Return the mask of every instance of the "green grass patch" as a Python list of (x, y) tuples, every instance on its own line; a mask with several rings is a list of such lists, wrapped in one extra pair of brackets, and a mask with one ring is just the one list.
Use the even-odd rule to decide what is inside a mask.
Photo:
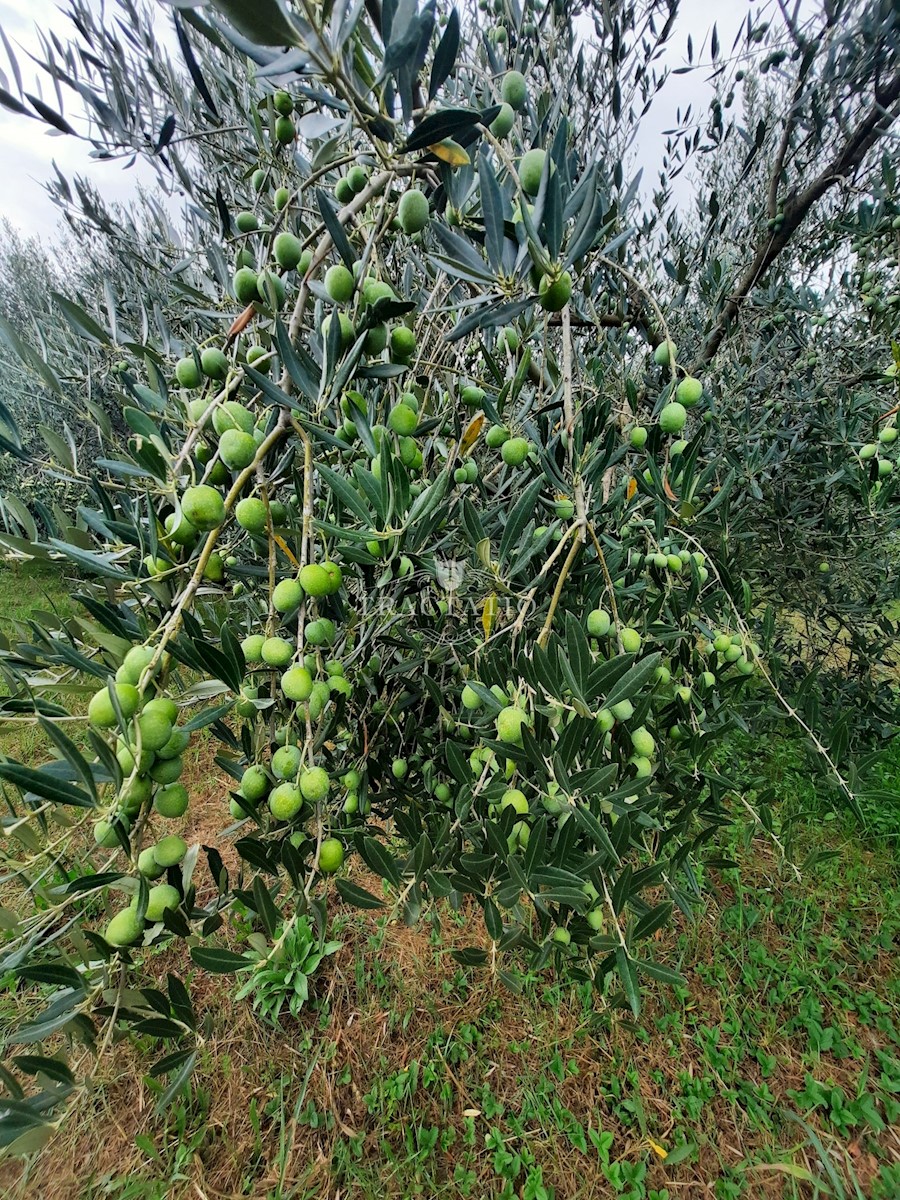
[(0, 560), (0, 631), (8, 637), (14, 633), (14, 626), (34, 618), (37, 612), (52, 613), (59, 619), (66, 619), (77, 612), (77, 606), (71, 598), (76, 586), (63, 563), (53, 564)]

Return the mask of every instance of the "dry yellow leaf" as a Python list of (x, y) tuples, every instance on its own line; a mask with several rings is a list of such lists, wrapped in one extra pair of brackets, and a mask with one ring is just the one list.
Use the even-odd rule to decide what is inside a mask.
[(485, 639), (489, 638), (491, 633), (496, 616), (498, 604), (496, 593), (491, 592), (485, 599), (483, 604), (482, 619), (482, 623), (485, 635)]
[(272, 535), (274, 540), (287, 556), (290, 561), (295, 567), (299, 568), (300, 564), (295, 557), (283, 539), (278, 534), (274, 533)]
[(453, 167), (470, 165), (471, 160), (466, 150), (453, 139), (447, 138), (428, 147), (429, 151), (442, 161)]
[(476, 442), (483, 427), (486, 419), (484, 414), (480, 413), (473, 417), (467, 426), (460, 443), (460, 456), (465, 456)]

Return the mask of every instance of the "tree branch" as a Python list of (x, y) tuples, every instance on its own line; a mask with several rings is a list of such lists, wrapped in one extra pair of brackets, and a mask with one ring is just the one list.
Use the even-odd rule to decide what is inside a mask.
[(799, 106), (806, 72), (801, 69), (801, 73), (798, 79), (793, 93), (790, 107), (786, 116), (781, 141), (776, 156), (769, 183), (767, 210), (768, 219), (774, 219), (777, 214), (778, 193), (788, 151), (790, 147), (790, 140)]
[(860, 166), (868, 152), (887, 131), (897, 117), (900, 97), (900, 72), (880, 88), (880, 95), (858, 123), (834, 158), (804, 190), (792, 193), (785, 202), (781, 227), (761, 243), (722, 309), (692, 370), (696, 371), (710, 363), (751, 291), (760, 281), (791, 240), (813, 206), (837, 183), (851, 174)]

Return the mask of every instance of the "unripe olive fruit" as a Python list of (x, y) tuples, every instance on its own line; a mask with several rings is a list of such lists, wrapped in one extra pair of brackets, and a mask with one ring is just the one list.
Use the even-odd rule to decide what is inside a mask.
[(368, 175), (364, 167), (357, 165), (350, 168), (346, 176), (346, 180), (354, 195), (357, 195), (364, 191), (368, 182)]
[(542, 307), (547, 311), (556, 312), (564, 308), (571, 298), (572, 292), (572, 276), (567, 270), (558, 276), (543, 275), (540, 282), (539, 291), (539, 300)]
[(400, 403), (390, 410), (387, 423), (389, 427), (397, 434), (403, 436), (410, 436), (415, 430), (418, 424), (418, 417), (416, 412), (406, 404)]
[(303, 255), (303, 247), (299, 238), (289, 231), (282, 231), (276, 237), (273, 244), (273, 251), (277, 264), (285, 270), (294, 270), (299, 264)]
[[(343, 349), (348, 348), (353, 341), (355, 336), (355, 330), (353, 324), (345, 312), (341, 312), (337, 314), (340, 331), (340, 342)], [(323, 321), (321, 329), (323, 336), (327, 342), (329, 332), (332, 320), (330, 313)]]
[(530, 443), (524, 437), (514, 437), (504, 442), (501, 448), (501, 457), (506, 465), (516, 467), (522, 465), (527, 457), (530, 450)]
[(489, 127), (492, 134), (499, 140), (505, 138), (509, 133), (514, 125), (515, 117), (515, 112), (513, 108), (509, 103), (504, 101), (498, 114)]
[(403, 325), (398, 325), (391, 330), (390, 339), (390, 345), (391, 357), (396, 360), (402, 362), (408, 361), (414, 353), (416, 348), (415, 336), (409, 328)]
[(539, 190), (547, 151), (541, 148), (535, 148), (526, 152), (519, 161), (518, 168), (519, 179), (523, 190), (530, 197), (536, 196)]
[(645, 758), (652, 758), (655, 752), (656, 746), (655, 740), (646, 728), (642, 726), (630, 732), (632, 746), (636, 754)]
[(251, 464), (256, 454), (257, 444), (252, 434), (235, 429), (227, 430), (220, 438), (219, 447), (220, 460), (231, 470), (236, 471), (243, 470)]
[(677, 344), (673, 341), (663, 341), (655, 348), (653, 357), (656, 364), (662, 366), (669, 365), (670, 361), (674, 361), (677, 354)]
[(354, 193), (351, 185), (346, 177), (342, 177), (337, 182), (335, 186), (335, 197), (341, 205), (349, 204), (354, 198)]
[(609, 632), (611, 625), (611, 617), (602, 609), (597, 609), (588, 613), (587, 620), (587, 630), (589, 635), (596, 638), (605, 637)]
[[(104, 687), (93, 695), (88, 706), (88, 717), (91, 724), (101, 728), (112, 728), (117, 724), (117, 718), (108, 689)], [(114, 683), (113, 688), (123, 717), (127, 720), (136, 712), (140, 701), (140, 696), (135, 686), (125, 683)]]
[(330, 788), (330, 781), (327, 773), (322, 767), (313, 767), (304, 770), (300, 777), (300, 789), (305, 799), (311, 803), (318, 803), (326, 799)]
[(193, 355), (182, 357), (177, 361), (175, 367), (176, 379), (181, 387), (194, 389), (200, 386), (202, 378), (200, 370)]
[(189, 522), (198, 530), (209, 531), (221, 525), (225, 517), (224, 501), (220, 493), (214, 488), (208, 485), (199, 485), (186, 489), (181, 498), (182, 511)]
[(402, 195), (398, 208), (398, 217), (403, 232), (409, 235), (421, 232), (427, 224), (429, 219), (429, 202), (424, 193), (415, 188), (410, 188)]
[(528, 814), (529, 806), (527, 798), (521, 790), (517, 789), (509, 789), (503, 795), (500, 802), (501, 808), (513, 808), (516, 813), (520, 815)]
[(141, 851), (138, 857), (137, 864), (139, 872), (147, 878), (152, 879), (158, 878), (163, 872), (165, 868), (160, 865), (156, 860), (153, 847), (148, 847)]
[(677, 400), (685, 407), (690, 407), (696, 404), (701, 399), (703, 391), (703, 387), (701, 382), (695, 378), (688, 376), (681, 380), (677, 387), (676, 392)]
[(661, 430), (667, 434), (681, 433), (685, 425), (687, 417), (686, 408), (679, 401), (673, 401), (666, 404), (659, 413), (659, 425)]
[(264, 271), (259, 274), (257, 285), (257, 293), (259, 301), (275, 309), (280, 309), (284, 304), (286, 297), (285, 285), (282, 277), (271, 271)]
[(226, 401), (218, 406), (214, 411), (212, 421), (216, 433), (221, 435), (228, 430), (239, 430), (246, 433), (252, 433), (254, 426), (254, 418), (252, 412), (243, 405), (235, 401)]
[(175, 909), (181, 904), (181, 898), (176, 888), (167, 883), (161, 883), (149, 889), (145, 918), (147, 922), (154, 923), (161, 921), (165, 911)]
[(634, 654), (640, 651), (642, 643), (642, 638), (638, 631), (632, 628), (626, 627), (621, 630), (620, 635), (621, 642), (624, 652)]
[(355, 283), (353, 275), (343, 263), (332, 265), (326, 273), (324, 280), (324, 287), (330, 298), (337, 303), (346, 304), (352, 297)]
[(522, 726), (528, 723), (527, 714), (516, 705), (508, 705), (497, 714), (496, 721), (496, 727), (499, 740), (511, 743), (517, 743), (521, 741), (521, 734)]
[(524, 75), (516, 70), (506, 72), (501, 83), (501, 98), (504, 103), (515, 110), (520, 110), (525, 106), (527, 99), (527, 85)]
[(121, 948), (131, 945), (141, 937), (143, 930), (143, 922), (138, 919), (137, 912), (133, 908), (129, 907), (114, 915), (108, 924), (104, 932), (104, 938), (110, 945)]
[[(168, 818), (177, 818), (182, 816), (188, 808), (189, 798), (186, 788), (181, 784), (174, 781), (159, 789), (154, 799), (154, 808), (162, 816)], [(180, 762), (178, 759), (169, 761)]]
[(242, 211), (237, 214), (235, 218), (235, 224), (240, 233), (247, 234), (254, 232), (258, 229), (259, 223), (256, 214), (251, 211)]
[(255, 271), (248, 266), (243, 266), (238, 269), (233, 278), (233, 288), (235, 295), (239, 302), (246, 305), (255, 302), (258, 298), (258, 277)]
[(294, 783), (284, 782), (275, 787), (269, 794), (268, 803), (270, 811), (277, 820), (289, 821), (296, 817), (303, 807), (303, 797), (300, 790)]
[(295, 579), (284, 579), (277, 584), (273, 590), (271, 599), (273, 608), (280, 613), (287, 613), (298, 608), (302, 602), (304, 593), (299, 581)]
[(275, 636), (265, 639), (261, 648), (261, 656), (264, 663), (275, 667), (286, 667), (294, 656), (295, 646), (283, 638)]
[(301, 666), (294, 666), (283, 674), (280, 682), (281, 690), (288, 699), (297, 702), (308, 701), (313, 689), (313, 680), (308, 670)]
[(382, 323), (370, 327), (366, 334), (366, 338), (364, 344), (364, 350), (369, 355), (376, 356), (380, 354), (385, 350), (388, 340), (388, 328), (386, 324)]
[(276, 119), (275, 126), (275, 135), (278, 142), (283, 145), (287, 145), (294, 141), (296, 136), (296, 130), (293, 122), (289, 116), (281, 115)]
[(320, 870), (327, 875), (339, 870), (344, 861), (344, 851), (342, 843), (337, 838), (329, 838), (323, 840), (319, 848), (318, 865)]
[(262, 499), (255, 497), (248, 497), (238, 502), (235, 508), (235, 515), (238, 525), (248, 532), (259, 533), (263, 532), (266, 528), (267, 521), (266, 506)]
[(263, 768), (254, 764), (246, 768), (241, 777), (240, 790), (243, 796), (252, 803), (256, 803), (264, 797), (269, 790), (269, 780)]
[(161, 839), (154, 847), (154, 855), (157, 862), (164, 867), (174, 866), (182, 860), (187, 851), (187, 846), (184, 840), (178, 835), (170, 835)]

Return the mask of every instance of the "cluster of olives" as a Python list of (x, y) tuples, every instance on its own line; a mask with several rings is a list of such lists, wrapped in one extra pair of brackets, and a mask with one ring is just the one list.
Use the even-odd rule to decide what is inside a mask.
[[(317, 720), (332, 693), (349, 695), (353, 688), (344, 676), (342, 663), (335, 661), (327, 665), (328, 683), (313, 678), (318, 668), (315, 651), (332, 646), (338, 634), (334, 622), (328, 616), (318, 615), (304, 624), (304, 638), (311, 651), (304, 657), (294, 635), (289, 638), (276, 634), (249, 633), (240, 644), (247, 667), (280, 670), (279, 692), (292, 704), (307, 704), (310, 719)], [(334, 595), (342, 585), (342, 569), (335, 562), (327, 561), (321, 564), (311, 563), (301, 568), (296, 575), (280, 580), (275, 586), (270, 597), (273, 611), (281, 615), (286, 624), (291, 623), (301, 605), (308, 598), (315, 600)], [(252, 688), (246, 686), (236, 708), (240, 716), (255, 716), (256, 707), (252, 701), (258, 697)]]
[(683, 548), (678, 549), (669, 542), (661, 543), (659, 549), (644, 555), (643, 562), (650, 573), (663, 572), (668, 577), (683, 578), (688, 582), (691, 577), (691, 563), (696, 565), (699, 581), (702, 585), (707, 582), (709, 575), (705, 555), (699, 551), (691, 552)]
[[(358, 287), (361, 302), (359, 312), (367, 326), (364, 345), (365, 352), (372, 357), (378, 357), (387, 349), (391, 361), (406, 365), (413, 357), (417, 349), (414, 333), (406, 324), (399, 323), (389, 327), (385, 322), (375, 320), (372, 311), (381, 300), (398, 301), (398, 296), (390, 284), (373, 276), (366, 276)], [(357, 293), (357, 283), (360, 273), (360, 264), (355, 262), (352, 271), (343, 264), (335, 264), (326, 271), (324, 285), (327, 296), (337, 305), (345, 307), (350, 305)], [(357, 336), (357, 330), (350, 316), (343, 309), (337, 313), (341, 347), (346, 350)], [(322, 323), (322, 336), (327, 339), (331, 328), (332, 314), (328, 313)]]
[(713, 637), (708, 646), (708, 652), (716, 657), (718, 663), (722, 666), (733, 666), (738, 674), (745, 676), (753, 675), (755, 668), (755, 659), (761, 655), (760, 647), (754, 643), (747, 643), (740, 634), (730, 634), (721, 631)]
[[(172, 699), (157, 694), (146, 678), (155, 660), (160, 667), (163, 659), (149, 645), (132, 646), (116, 671), (114, 684), (95, 692), (88, 705), (88, 720), (98, 730), (119, 730), (114, 751), (123, 778), (108, 812), (93, 825), (96, 845), (110, 850), (120, 848), (134, 824), (152, 812), (165, 819), (181, 818), (187, 810), (190, 796), (180, 780), (184, 765), (183, 755), (190, 742), (190, 734), (177, 726), (178, 708)], [(167, 869), (178, 865), (188, 848), (180, 836), (171, 834), (141, 851), (136, 864), (141, 874), (153, 880)], [(135, 903), (113, 916), (105, 935), (111, 945), (127, 945), (137, 940), (143, 929)], [(161, 920), (163, 911), (181, 903), (178, 891), (167, 883), (150, 889), (150, 899), (144, 920), (151, 923)]]
[[(686, 426), (689, 409), (697, 405), (703, 396), (703, 386), (699, 380), (691, 376), (684, 376), (675, 388), (675, 398), (666, 402), (659, 411), (657, 418), (658, 426), (663, 434), (669, 436), (681, 434)], [(661, 343), (655, 348), (654, 359), (657, 364), (664, 366), (674, 364), (678, 346), (670, 340)], [(633, 450), (641, 450), (645, 447), (649, 436), (649, 431), (644, 425), (636, 424), (628, 429), (627, 433), (629, 444)], [(672, 454), (682, 453), (686, 442), (674, 442), (671, 447)]]
[[(419, 439), (420, 433), (420, 400), (413, 391), (404, 391), (388, 409), (384, 423), (371, 423), (370, 427), (375, 446), (375, 453), (368, 464), (375, 479), (381, 482), (383, 469), (382, 449), (389, 434), (397, 435), (396, 452), (403, 465), (411, 472), (420, 472), (425, 464)], [(499, 449), (502, 462), (511, 467), (519, 467), (525, 462), (533, 448), (528, 438), (513, 435), (507, 426), (493, 425), (484, 438), (487, 448)], [(343, 440), (352, 443), (359, 433), (353, 417), (355, 412), (363, 413), (368, 420), (374, 415), (369, 412), (365, 397), (357, 391), (348, 391), (341, 398), (337, 432)], [(478, 463), (465, 450), (455, 469), (453, 478), (460, 485), (476, 483), (479, 473)], [(485, 391), (476, 385), (468, 384), (461, 388), (459, 395), (463, 405), (472, 408), (479, 408), (485, 400)], [(391, 548), (392, 539), (370, 540), (366, 546), (373, 557), (383, 558)], [(424, 486), (417, 480), (413, 480), (409, 492), (414, 499)], [(406, 559), (398, 573), (401, 577), (412, 571), (412, 564)]]
[[(158, 555), (145, 557), (144, 565), (150, 576), (157, 577), (169, 571), (183, 556), (192, 554), (200, 535), (217, 529), (224, 523), (226, 515), (224, 499), (220, 489), (231, 482), (232, 474), (246, 469), (253, 461), (266, 435), (267, 414), (256, 418), (249, 408), (234, 400), (225, 400), (213, 408), (211, 421), (204, 426), (205, 441), (198, 441), (194, 447), (197, 463), (205, 469), (205, 481), (187, 487), (165, 519), (160, 535)], [(267, 503), (256, 497), (246, 497), (236, 505), (236, 516), (241, 527), (256, 534), (265, 530), (269, 520), (275, 528), (284, 525), (288, 515), (284, 504), (274, 498)], [(204, 573), (206, 580), (218, 583), (224, 579), (226, 561), (217, 551), (208, 557)], [(190, 422), (198, 424), (210, 406), (205, 398), (189, 400), (186, 406)], [(193, 359), (183, 359), (181, 363), (193, 363)]]
[(893, 473), (895, 466), (894, 460), (887, 455), (897, 441), (900, 431), (896, 425), (892, 424), (882, 427), (878, 434), (877, 441), (866, 443), (859, 448), (858, 455), (860, 462), (868, 464), (875, 462), (878, 479), (884, 479)]
[[(686, 715), (690, 714), (699, 726), (705, 718), (707, 713), (702, 706), (692, 709), (696, 688), (702, 694), (710, 692), (717, 684), (717, 676), (705, 668), (698, 671), (695, 679), (686, 672), (681, 675), (681, 681), (674, 676), (671, 663), (663, 663), (655, 668), (652, 679), (653, 696), (662, 709), (675, 701)], [(596, 639), (600, 650), (616, 652), (616, 647), (629, 654), (638, 654), (644, 646), (644, 640), (638, 630), (623, 624), (615, 625), (610, 614), (603, 609), (594, 609), (585, 617), (585, 627), (589, 637)], [(604, 734), (609, 734), (617, 722), (626, 722), (633, 716), (635, 709), (631, 700), (624, 700), (598, 712), (596, 717), (598, 725)], [(653, 754), (644, 730), (632, 744), (638, 759), (653, 759)], [(686, 736), (683, 728), (677, 723), (669, 727), (668, 734), (675, 742)], [(650, 773), (643, 762), (631, 760), (639, 777)], [(671, 570), (677, 557), (682, 570), (686, 564), (681, 551), (670, 564), (667, 554), (666, 569)], [(696, 556), (690, 556), (699, 571), (706, 570), (701, 561), (704, 557), (698, 552)], [(736, 655), (721, 658), (723, 663), (737, 662), (743, 652), (739, 650)], [(748, 670), (739, 668), (742, 674), (750, 674)], [(735, 642), (741, 643), (739, 636)]]
[[(234, 710), (246, 722), (239, 785), (228, 805), (236, 822), (253, 815), (268, 828), (282, 824), (295, 845), (305, 844), (304, 820), (332, 805), (350, 817), (370, 811), (368, 789), (355, 767), (341, 776), (344, 798), (335, 802), (330, 772), (314, 761), (307, 734), (339, 696), (350, 698), (353, 688), (339, 660), (322, 661), (339, 636), (327, 602), (343, 585), (341, 566), (329, 561), (310, 563), (274, 584), (265, 634), (250, 626), (241, 644), (247, 670)], [(365, 355), (407, 365), (417, 354), (415, 334), (392, 306), (400, 300), (392, 285), (358, 262), (333, 261), (317, 281), (318, 263), (292, 216), (292, 195), (285, 186), (272, 190), (272, 170), (259, 166), (250, 177), (257, 201), (234, 218), (239, 240), (231, 289), (238, 302), (269, 318), (285, 305), (291, 285), (301, 279), (320, 302), (322, 341), (347, 349), (362, 335)], [(228, 517), (223, 490), (255, 464), (270, 427), (271, 409), (254, 409), (231, 398), (241, 385), (241, 370), (270, 371), (275, 354), (265, 321), (256, 323), (250, 346), (237, 337), (230, 349), (208, 344), (191, 349), (174, 366), (192, 436), (191, 477), (160, 530), (160, 555), (145, 562), (150, 575), (160, 575), (195, 549), (201, 535), (219, 530)], [(184, 734), (174, 728), (176, 707), (162, 696), (144, 700), (131, 680), (116, 678), (116, 692), (126, 727), (117, 752), (126, 780), (111, 820), (98, 823), (97, 840), (104, 847), (119, 844), (115, 823), (125, 826), (148, 803), (162, 816), (183, 816), (189, 797), (179, 781)], [(423, 470), (423, 400), (411, 389), (390, 396), (382, 412), (374, 413), (362, 393), (346, 390), (329, 418), (348, 455), (361, 430), (375, 439), (370, 471), (379, 482), (386, 467), (386, 438), (411, 473)], [(566, 820), (569, 802), (554, 783), (529, 800), (527, 781), (516, 787), (514, 760), (502, 764), (487, 746), (474, 746), (469, 760), (473, 773), (496, 775), (485, 797), (498, 814), (513, 809), (510, 852), (528, 846), (531, 812), (538, 805)], [(535, 719), (534, 700), (524, 700), (514, 685), (490, 688), (499, 709), (485, 718), (483, 689), (470, 683), (462, 689), (462, 704), (473, 724), (453, 726), (464, 741), (491, 722), (497, 742), (518, 746)], [(594, 714), (610, 756), (625, 743), (630, 777), (643, 778), (655, 771), (656, 739), (647, 726), (630, 727), (635, 705), (625, 699)], [(288, 525), (288, 505), (250, 484), (233, 509), (234, 522), (252, 541)], [(644, 645), (641, 633), (597, 608), (585, 618), (595, 653), (639, 655)], [(538, 304), (547, 314), (561, 311), (572, 299), (573, 279), (562, 263), (543, 260), (530, 273)], [(526, 149), (514, 166), (522, 197), (513, 220), (522, 223), (555, 165), (543, 148)], [(700, 381), (685, 375), (658, 414), (659, 429), (667, 436), (678, 436), (704, 393)], [(414, 184), (387, 198), (397, 205), (391, 226), (412, 239), (426, 231), (430, 218), (429, 197)], [(526, 80), (519, 71), (507, 71), (500, 82), (501, 109), (490, 127), (493, 138), (505, 139), (529, 101)], [(523, 466), (534, 450), (528, 438), (499, 422), (488, 429), (483, 441), (510, 470)], [(703, 555), (665, 545), (644, 558), (648, 570), (708, 579)], [(169, 836), (140, 852), (138, 870), (153, 881), (180, 862), (187, 850), (182, 838)], [(335, 200), (361, 210), (376, 189), (364, 164), (355, 162), (334, 184)], [(682, 705), (684, 719), (703, 720), (702, 705), (692, 706), (692, 685), (673, 681), (670, 666), (659, 666), (652, 684), (662, 703)], [(295, 141), (294, 99), (280, 90), (271, 98), (275, 152)], [(390, 559), (395, 577), (411, 576), (415, 564), (405, 555), (395, 556), (401, 536), (391, 533), (364, 543), (372, 559)], [(122, 946), (137, 940), (143, 927), (134, 904), (111, 921), (108, 939)], [(172, 882), (153, 886), (144, 921), (155, 921), (181, 901)], [(329, 836), (318, 847), (318, 868), (325, 873), (337, 871), (345, 860), (341, 838)], [(456, 484), (476, 484), (479, 465), (465, 446), (455, 468)], [(745, 674), (753, 670), (752, 659), (730, 641), (719, 660)], [(676, 345), (668, 338), (654, 350), (654, 361), (676, 377)], [(497, 334), (497, 351), (515, 356), (522, 345), (518, 328), (509, 326)], [(486, 392), (472, 381), (458, 389), (462, 406), (483, 409)], [(423, 782), (441, 804), (451, 802), (451, 786), (424, 769)], [(564, 523), (574, 516), (574, 501), (563, 495), (545, 502)], [(114, 705), (105, 691), (94, 698), (92, 720), (103, 725)], [(206, 579), (219, 582), (230, 560), (213, 553), (205, 566)], [(553, 729), (573, 717), (573, 708), (553, 701), (548, 715)], [(406, 781), (411, 763), (398, 756), (390, 767), (397, 784)], [(636, 425), (628, 434), (632, 448), (644, 448), (648, 430)], [(699, 679), (700, 690), (714, 686), (716, 676), (708, 670)], [(673, 741), (684, 734), (676, 723), (667, 730)], [(409, 493), (419, 495), (424, 484), (413, 479)], [(669, 447), (677, 455), (687, 444), (680, 440)], [(165, 742), (156, 725), (169, 721)], [(590, 924), (600, 928), (599, 904)], [(114, 712), (108, 727), (121, 723)]]
[[(522, 744), (523, 729), (533, 725), (533, 717), (518, 698), (513, 684), (509, 683), (506, 690), (495, 684), (488, 690), (502, 706), (493, 718), (496, 739), (510, 745)], [(500, 794), (494, 788), (487, 791), (488, 803), (500, 812), (511, 807), (521, 819), (514, 822), (508, 835), (508, 846), (511, 853), (526, 847), (530, 836), (528, 819), (530, 808), (528, 799), (522, 791), (513, 787)], [(501, 769), (492, 748), (477, 745), (471, 752), (469, 760), (472, 771), (476, 777), (481, 776), (486, 768), (492, 774)], [(471, 720), (484, 707), (484, 699), (470, 681), (464, 685), (461, 695), (462, 708)], [(516, 763), (507, 758), (503, 774), (508, 782), (516, 774)], [(465, 726), (459, 726), (458, 733), (463, 732)]]
[[(235, 224), (240, 244), (236, 254), (232, 290), (237, 301), (267, 315), (284, 307), (292, 277), (307, 279), (313, 266), (313, 252), (291, 227), (291, 192), (281, 185), (271, 193), (272, 171), (260, 165), (250, 178), (256, 195), (256, 207), (236, 213)], [(327, 268), (322, 281), (324, 296), (341, 310), (336, 314), (343, 348), (348, 348), (357, 335), (352, 319), (344, 309), (352, 304), (358, 289), (362, 298), (361, 317), (381, 298), (397, 299), (391, 287), (372, 277), (359, 281), (359, 263), (350, 268), (340, 261)], [(205, 378), (224, 381), (230, 364), (222, 349), (209, 347), (181, 358), (175, 371), (179, 385), (186, 388), (200, 387)], [(409, 327), (400, 324), (390, 331), (381, 323), (368, 321), (364, 351), (371, 356), (379, 356), (389, 345), (392, 361), (407, 362), (415, 353), (415, 339)], [(431, 217), (428, 197), (418, 188), (410, 185), (399, 197), (394, 225), (410, 237), (422, 232)], [(295, 100), (281, 89), (271, 99), (275, 115), (274, 130), (277, 146), (292, 144), (297, 134), (291, 118)], [(370, 180), (368, 168), (358, 162), (337, 180), (334, 191), (339, 204), (346, 205), (365, 192)], [(272, 351), (262, 344), (254, 344), (246, 353), (247, 364), (265, 371), (271, 366)], [(321, 332), (326, 339), (332, 322), (331, 312), (323, 317)], [(270, 253), (273, 261), (258, 260)]]
[[(573, 290), (573, 276), (559, 263), (535, 265), (531, 280), (537, 288), (538, 303), (547, 312), (559, 312), (569, 303)], [(501, 81), (501, 110), (490, 126), (491, 131), (498, 140), (505, 138), (513, 127), (516, 113), (524, 109), (528, 101), (527, 83), (522, 73), (516, 69), (505, 73)], [(543, 148), (535, 147), (526, 151), (518, 161), (516, 171), (522, 190), (531, 199), (537, 197), (546, 168), (547, 154)], [(521, 210), (513, 213), (514, 224), (522, 221)], [(510, 346), (508, 337), (505, 342), (514, 353), (519, 343)], [(550, 171), (556, 169), (551, 160)]]
[[(488, 781), (483, 789), (489, 810), (499, 816), (512, 809), (514, 818), (507, 832), (509, 852), (515, 853), (528, 847), (533, 819), (543, 811), (555, 817), (561, 825), (571, 817), (571, 801), (554, 780), (540, 788), (527, 778), (517, 779), (517, 764), (508, 758), (503, 762), (491, 747), (478, 744), (470, 754), (470, 768), (476, 777), (486, 776)], [(611, 759), (616, 749), (623, 762), (623, 780), (649, 778), (657, 769), (658, 741), (646, 723), (631, 725), (637, 711), (633, 700), (623, 699), (601, 708), (594, 715), (607, 754)], [(495, 683), (489, 689), (472, 678), (462, 688), (460, 699), (462, 712), (475, 732), (492, 722), (495, 740), (511, 745), (521, 745), (524, 730), (534, 726), (534, 716), (511, 682), (505, 689)], [(705, 719), (705, 710), (694, 697), (694, 687), (674, 681), (670, 666), (658, 666), (651, 682), (658, 720), (674, 711), (699, 723)], [(624, 624), (617, 627), (609, 613), (599, 607), (585, 615), (586, 630), (598, 652), (640, 654), (644, 641), (638, 630)], [(576, 718), (574, 707), (564, 702), (550, 699), (543, 708), (553, 729)], [(595, 932), (602, 927), (601, 907), (597, 893), (589, 883), (584, 890), (593, 902), (587, 921)], [(715, 675), (704, 671), (696, 684), (701, 694), (715, 686)], [(686, 736), (683, 728), (676, 723), (668, 728), (668, 735), (674, 742)], [(569, 935), (563, 930), (552, 935), (565, 945)], [(488, 691), (496, 702), (488, 716)], [(613, 822), (618, 818), (610, 805), (605, 808)], [(466, 723), (457, 725), (457, 737), (466, 732)], [(637, 794), (623, 802), (637, 801)]]
[[(900, 294), (896, 293), (885, 295), (884, 285), (879, 281), (876, 271), (869, 269), (864, 272), (861, 282), (861, 300), (865, 307), (879, 314), (900, 305)], [(893, 223), (893, 229), (900, 228), (900, 217), (896, 217)]]
[[(304, 654), (295, 632), (290, 635), (250, 633), (240, 643), (250, 678), (262, 672), (277, 672), (278, 705), (287, 709), (287, 723), (274, 730), (274, 747), (267, 767), (263, 761), (250, 761), (241, 776), (239, 789), (230, 802), (230, 814), (239, 821), (251, 813), (259, 816), (259, 807), (265, 800), (271, 820), (295, 825), (308, 818), (313, 807), (324, 805), (329, 799), (332, 781), (324, 767), (309, 764), (293, 730), (306, 731), (307, 722), (317, 723), (332, 696), (353, 694), (341, 660), (320, 661), (320, 652), (334, 644), (338, 633), (333, 619), (319, 614), (303, 624), (303, 638), (308, 651)], [(287, 628), (293, 625), (300, 606), (309, 600), (318, 601), (333, 595), (343, 586), (342, 570), (336, 562), (308, 563), (293, 576), (279, 580), (270, 597), (273, 611), (281, 616)], [(235, 711), (255, 726), (260, 715), (260, 688), (249, 682), (243, 686)], [(343, 846), (337, 838), (327, 838), (320, 845), (318, 867), (325, 873), (336, 872), (343, 862)], [(342, 779), (349, 792), (344, 811), (356, 812), (358, 800), (349, 806), (349, 794), (359, 788), (359, 773), (351, 771)], [(290, 835), (297, 845), (303, 836), (299, 829)]]

